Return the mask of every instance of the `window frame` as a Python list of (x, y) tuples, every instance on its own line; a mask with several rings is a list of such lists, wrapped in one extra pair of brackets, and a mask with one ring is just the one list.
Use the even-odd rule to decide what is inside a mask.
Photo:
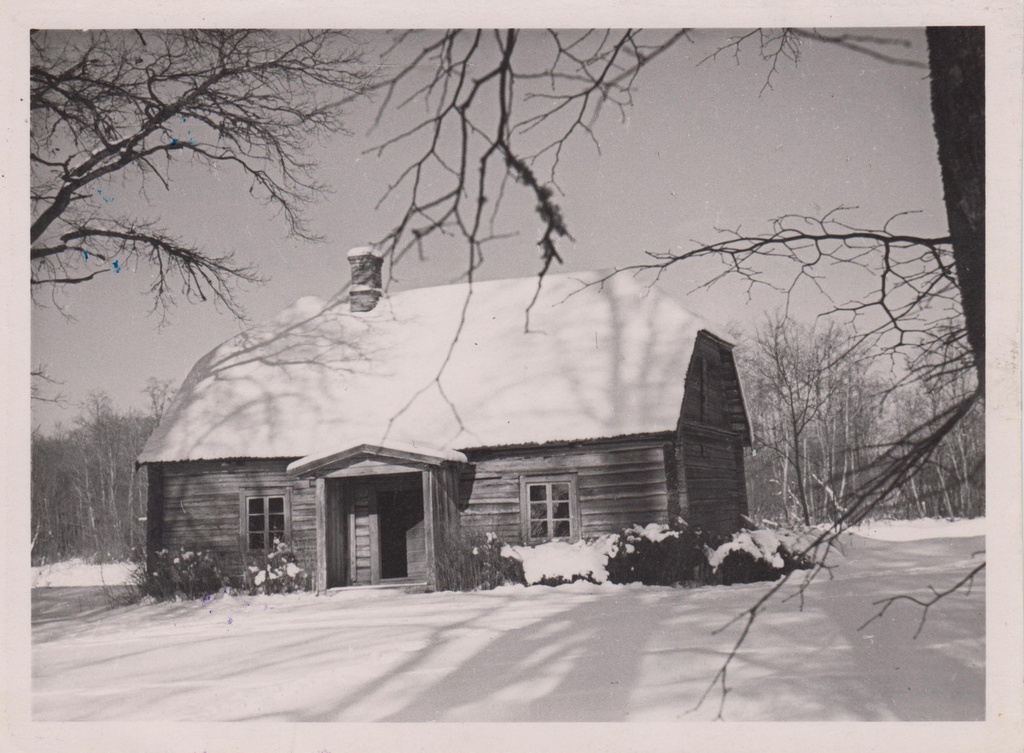
[[(248, 554), (260, 552), (267, 553), (273, 551), (273, 541), (269, 527), (269, 498), (283, 498), (284, 529), (283, 540), (292, 545), (292, 516), (291, 489), (287, 487), (256, 487), (239, 489), (239, 523), (240, 545), (243, 552)], [(263, 514), (264, 522), (263, 535), (266, 536), (263, 549), (249, 548), (249, 503), (250, 499), (264, 499), (264, 509)]]
[[(555, 541), (577, 542), (581, 538), (581, 521), (578, 497), (578, 474), (574, 472), (564, 473), (531, 474), (520, 476), (520, 515), (522, 540), (525, 545), (535, 545)], [(531, 526), (529, 490), (531, 485), (548, 484), (569, 483), (569, 513), (570, 535), (566, 537), (549, 536), (541, 538), (531, 536)], [(551, 521), (565, 518), (554, 518), (552, 506), (555, 501), (546, 493), (548, 509), (547, 521), (550, 533)]]

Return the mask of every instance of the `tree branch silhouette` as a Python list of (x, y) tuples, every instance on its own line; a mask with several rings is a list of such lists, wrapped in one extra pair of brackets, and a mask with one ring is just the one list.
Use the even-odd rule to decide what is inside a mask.
[(140, 263), (154, 269), (155, 279), (150, 289), (155, 307), (165, 313), (179, 295), (194, 301), (214, 300), (239, 317), (243, 314), (233, 292), (238, 283), (259, 283), (262, 279), (253, 267), (237, 262), (231, 254), (215, 254), (167, 233), (156, 219), (125, 212), (102, 195), (106, 182), (117, 176), (138, 183), (144, 197), (147, 178), (170, 190), (168, 170), (173, 164), (186, 161), (247, 182), (249, 194), (283, 218), (290, 234), (316, 241), (305, 220), (302, 206), (323, 196), (325, 188), (315, 177), (315, 164), (304, 155), (310, 141), (344, 131), (343, 105), (366, 92), (374, 74), (345, 34), (327, 31), (287, 32), (244, 30), (148, 30), (144, 31), (34, 32), (31, 38), (31, 251), (33, 287), (86, 283), (103, 271)]

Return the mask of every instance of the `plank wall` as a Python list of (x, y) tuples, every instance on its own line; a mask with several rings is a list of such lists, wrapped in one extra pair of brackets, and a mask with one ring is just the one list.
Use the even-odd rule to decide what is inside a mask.
[(520, 477), (573, 473), (577, 474), (578, 505), (583, 536), (617, 531), (629, 525), (668, 521), (669, 511), (669, 487), (665, 462), (666, 439), (662, 438), (632, 439), (552, 447), (468, 452), (472, 468), (462, 472), (459, 491), (460, 521), (463, 528), (477, 532), (492, 532), (507, 542), (522, 542), (520, 512)]
[(229, 563), (234, 556), (240, 563), (249, 557), (243, 549), (240, 514), (240, 491), (244, 489), (252, 493), (289, 490), (291, 502), (291, 544), (297, 555), (301, 567), (311, 573), (315, 572), (315, 530), (316, 526), (315, 491), (308, 479), (292, 480), (285, 472), (289, 459), (276, 460), (203, 461), (161, 464), (163, 472), (163, 544), (164, 548), (194, 547), (215, 552)]

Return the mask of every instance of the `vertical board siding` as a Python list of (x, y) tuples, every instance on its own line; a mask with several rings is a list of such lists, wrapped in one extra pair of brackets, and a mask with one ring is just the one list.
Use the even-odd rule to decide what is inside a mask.
[(152, 572), (156, 566), (155, 553), (164, 547), (164, 478), (163, 465), (155, 464), (147, 467), (147, 569)]
[[(323, 563), (327, 561), (328, 544), (327, 537), (328, 508), (327, 481), (323, 478), (317, 478), (315, 482), (315, 499), (317, 524), (315, 541), (317, 562)], [(328, 586), (326, 567), (318, 567), (315, 571), (315, 588), (318, 593), (323, 592)]]
[(162, 546), (167, 548), (192, 547), (212, 552), (222, 559), (226, 567), (238, 566), (239, 570), (228, 575), (241, 575), (244, 564), (251, 557), (244, 547), (240, 533), (242, 524), (239, 506), (239, 490), (290, 490), (292, 545), (302, 569), (312, 574), (316, 572), (316, 495), (308, 480), (294, 480), (285, 472), (289, 459), (277, 460), (221, 461), (202, 461), (160, 464), (162, 475), (163, 514), (161, 519), (163, 538)]
[(729, 346), (703, 335), (698, 338), (688, 370), (682, 413), (676, 447), (676, 473), (679, 483), (680, 514), (693, 526), (724, 533), (736, 530), (740, 524), (740, 516), (747, 514), (747, 506), (743, 457), (743, 440), (747, 429), (735, 366)]
[(504, 541), (521, 542), (520, 477), (571, 474), (576, 475), (580, 533), (583, 537), (617, 531), (629, 525), (668, 521), (669, 493), (663, 441), (644, 438), (593, 443), (589, 446), (554, 447), (510, 450), (506, 453), (492, 451), (470, 454), (471, 468), (463, 472), (459, 486), (460, 525), (467, 529), (478, 533), (493, 532)]
[(731, 431), (735, 407), (732, 403), (732, 394), (729, 384), (734, 381), (734, 369), (731, 358), (723, 358), (723, 347), (706, 337), (698, 337), (687, 372), (681, 420)]
[(407, 576), (412, 579), (427, 579), (427, 566), (425, 536), (425, 521), (420, 521), (406, 532), (406, 548)]
[(747, 513), (743, 469), (742, 447), (738, 438), (726, 436), (720, 433), (703, 431), (696, 427), (688, 427), (684, 435), (682, 444), (686, 483), (689, 495), (689, 518), (692, 523), (703, 528), (724, 532), (735, 530), (739, 524), (739, 515)]
[(437, 469), (432, 469), (422, 474), (421, 480), (424, 517), (424, 528), (426, 579), (429, 587), (433, 588), (436, 584), (436, 552), (435, 547), (436, 537), (439, 531), (437, 513), (444, 500), (439, 500)]
[(349, 512), (343, 483), (337, 479), (326, 479), (326, 519), (325, 524), (326, 566), (322, 575), (325, 579), (327, 588), (349, 585)]

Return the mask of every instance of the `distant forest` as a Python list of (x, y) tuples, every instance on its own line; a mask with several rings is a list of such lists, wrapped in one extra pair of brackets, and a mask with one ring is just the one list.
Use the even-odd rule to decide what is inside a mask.
[(136, 467), (136, 460), (172, 396), (170, 383), (151, 379), (145, 391), (149, 401), (148, 409), (117, 410), (106, 393), (94, 392), (89, 396), (71, 427), (58, 426), (46, 434), (35, 430), (32, 436), (31, 459), (31, 551), (33, 564), (83, 557), (103, 562), (137, 558), (144, 552), (146, 532), (146, 470)]
[[(737, 359), (755, 441), (745, 457), (750, 517), (759, 523), (763, 518), (791, 524), (832, 523), (845, 514), (865, 484), (869, 484), (883, 454), (898, 453), (901, 431), (935, 417), (970, 386), (962, 383), (970, 375), (948, 374), (926, 380), (879, 370), (880, 355), (856, 341), (851, 331), (837, 325), (810, 328), (778, 315), (766, 318), (753, 334), (738, 336)], [(92, 393), (71, 426), (32, 434), (32, 564), (82, 557), (103, 562), (139, 557), (145, 548), (146, 472), (134, 464), (172, 396), (171, 384), (151, 379), (146, 389), (148, 409), (118, 410), (106, 394)], [(985, 515), (983, 402), (927, 453), (926, 462), (872, 512), (874, 518), (973, 517)]]

